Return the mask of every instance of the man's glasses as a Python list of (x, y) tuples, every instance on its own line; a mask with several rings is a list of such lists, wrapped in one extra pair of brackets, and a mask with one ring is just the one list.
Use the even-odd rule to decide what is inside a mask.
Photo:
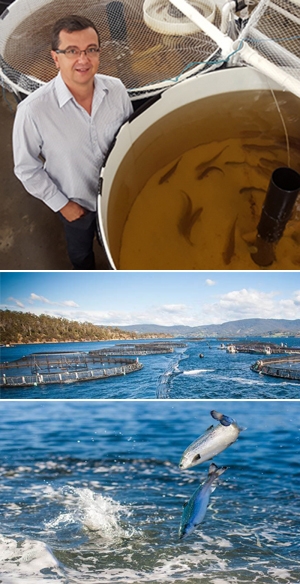
[(54, 51), (58, 54), (64, 54), (67, 58), (72, 59), (81, 57), (81, 53), (83, 53), (88, 57), (96, 57), (100, 51), (100, 48), (94, 47), (90, 47), (84, 50), (80, 50), (80, 49), (75, 47), (71, 47), (64, 50), (60, 50), (58, 49)]

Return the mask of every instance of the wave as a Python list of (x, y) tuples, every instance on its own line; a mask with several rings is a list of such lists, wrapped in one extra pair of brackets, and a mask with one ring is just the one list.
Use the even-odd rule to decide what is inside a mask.
[(174, 377), (182, 373), (179, 368), (179, 365), (181, 361), (186, 359), (190, 356), (185, 354), (187, 349), (182, 350), (184, 351), (179, 351), (171, 361), (168, 367), (164, 373), (159, 377), (158, 383), (156, 389), (156, 398), (163, 399), (168, 397), (170, 392), (171, 388), (172, 381)]
[[(4, 584), (16, 584), (16, 582), (22, 582), (22, 584), (39, 584), (50, 579), (59, 582), (65, 581), (65, 573), (63, 567), (57, 559), (48, 545), (41, 541), (18, 537), (14, 538), (0, 535), (0, 552), (1, 574), (1, 582)], [(42, 570), (48, 573), (43, 575)]]

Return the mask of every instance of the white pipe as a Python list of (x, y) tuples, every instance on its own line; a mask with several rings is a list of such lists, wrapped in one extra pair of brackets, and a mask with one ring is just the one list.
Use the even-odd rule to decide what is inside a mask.
[(193, 22), (219, 46), (226, 55), (230, 53), (232, 49), (232, 40), (211, 23), (204, 17), (191, 5), (185, 0), (170, 0), (171, 4), (172, 4)]
[(220, 28), (221, 32), (225, 34), (228, 30), (229, 16), (230, 16), (232, 12), (234, 12), (236, 8), (236, 4), (235, 0), (231, 1), (226, 2), (222, 8), (221, 14), (222, 14), (221, 24)]
[(242, 41), (243, 40), (251, 45), (256, 46), (256, 44), (265, 46), (265, 51), (269, 54), (278, 62), (279, 57), (280, 58), (281, 66), (284, 67), (284, 66), (292, 68), (293, 67), (295, 71), (299, 69), (299, 58), (292, 53), (286, 49), (280, 44), (261, 33), (257, 28), (251, 28), (251, 38), (248, 38), (246, 34), (239, 37)]
[(285, 17), (290, 20), (294, 22), (298, 25), (300, 24), (300, 19), (295, 16), (286, 10), (278, 6), (272, 2), (270, 2), (269, 5), (270, 8), (272, 8)]
[[(283, 69), (275, 65), (260, 55), (244, 42), (239, 54), (246, 63), (254, 67), (272, 79), (286, 90), (291, 92), (300, 98), (300, 82)], [(239, 41), (234, 42), (234, 48), (238, 48)]]

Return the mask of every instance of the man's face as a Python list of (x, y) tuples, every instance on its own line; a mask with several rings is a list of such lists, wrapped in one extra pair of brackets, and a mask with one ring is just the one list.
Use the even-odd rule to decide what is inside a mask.
[[(82, 52), (80, 56), (69, 58), (64, 54), (58, 54), (54, 51), (50, 51), (56, 66), (60, 70), (63, 80), (70, 89), (82, 87), (86, 85), (88, 86), (92, 83), (94, 76), (97, 72), (99, 64), (99, 52), (92, 56), (88, 56)], [(99, 44), (98, 36), (93, 28), (88, 28), (83, 30), (70, 33), (64, 30), (61, 31), (59, 37), (60, 38), (59, 49), (64, 50), (68, 48), (76, 48), (83, 51), (90, 47), (94, 47), (98, 48)]]

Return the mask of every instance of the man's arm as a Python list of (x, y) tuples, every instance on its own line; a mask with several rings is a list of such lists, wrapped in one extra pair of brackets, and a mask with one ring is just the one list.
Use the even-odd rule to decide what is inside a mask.
[(52, 210), (56, 212), (67, 206), (69, 202), (68, 198), (60, 191), (44, 169), (44, 163), (40, 157), (43, 142), (39, 132), (26, 107), (21, 103), (17, 110), (14, 123), (13, 132), (13, 143), (14, 169), (15, 174), (29, 193), (45, 202)]

